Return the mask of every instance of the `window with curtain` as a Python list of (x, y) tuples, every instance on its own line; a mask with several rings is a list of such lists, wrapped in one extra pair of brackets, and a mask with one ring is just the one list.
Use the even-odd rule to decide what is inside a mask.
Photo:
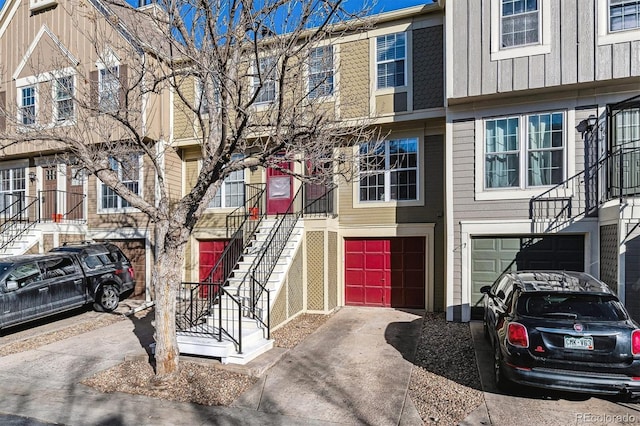
[(555, 185), (562, 182), (565, 177), (565, 145), (564, 112), (551, 112), (485, 120), (485, 189), (508, 188), (519, 188)]
[(609, 31), (614, 32), (640, 28), (640, 0), (609, 0)]
[(513, 47), (534, 44), (540, 42), (540, 6), (538, 0), (501, 0), (500, 16), (501, 18), (501, 43), (502, 47)]

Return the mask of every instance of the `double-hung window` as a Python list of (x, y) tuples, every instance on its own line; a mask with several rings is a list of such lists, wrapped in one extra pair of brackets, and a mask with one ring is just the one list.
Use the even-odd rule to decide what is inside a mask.
[(332, 95), (334, 90), (334, 76), (333, 53), (333, 49), (331, 45), (313, 48), (310, 53), (309, 64), (309, 74), (308, 78), (309, 94), (309, 98), (314, 98)]
[(27, 86), (20, 89), (21, 96), (20, 107), (20, 120), (23, 125), (28, 126), (36, 124), (36, 86)]
[(484, 183), (485, 189), (496, 189), (523, 188), (554, 185), (560, 183), (565, 177), (565, 143), (564, 112), (552, 112), (491, 119), (485, 120), (484, 137)]
[(113, 66), (99, 69), (98, 94), (98, 103), (100, 111), (112, 112), (118, 110), (119, 106), (120, 78), (119, 80), (119, 66)]
[(418, 138), (405, 138), (365, 144), (360, 146), (359, 202), (414, 201), (418, 199)]
[(536, 44), (540, 42), (540, 9), (539, 0), (501, 0), (500, 16), (501, 38), (501, 47), (512, 47)]
[(56, 118), (57, 122), (64, 122), (74, 118), (74, 104), (73, 100), (74, 90), (74, 76), (66, 76), (55, 79), (55, 96)]
[[(130, 154), (120, 158), (110, 157), (109, 160), (110, 167), (117, 175), (119, 180), (130, 190), (134, 193), (140, 195), (141, 185), (141, 156), (138, 154)], [(100, 181), (101, 191), (100, 206), (103, 211), (124, 209), (130, 207), (130, 203), (118, 195), (109, 187)]]
[[(218, 208), (233, 208), (238, 207), (244, 204), (245, 190), (244, 169), (231, 172), (226, 178), (211, 202), (209, 207)], [(242, 159), (242, 154), (234, 154), (232, 157), (232, 161), (236, 161)]]
[(259, 59), (252, 84), (254, 94), (258, 92), (254, 103), (266, 103), (273, 102), (276, 97), (276, 57), (263, 57)]
[(22, 167), (4, 169), (0, 170), (0, 208), (4, 210), (8, 209), (10, 214), (17, 214), (24, 206), (24, 202), (26, 195), (26, 169)]
[(377, 84), (378, 89), (403, 86), (406, 84), (406, 33), (395, 33), (376, 37), (376, 62)]
[(640, 0), (608, 0), (609, 2), (608, 8), (609, 12), (609, 31), (612, 32), (621, 31), (640, 28)]

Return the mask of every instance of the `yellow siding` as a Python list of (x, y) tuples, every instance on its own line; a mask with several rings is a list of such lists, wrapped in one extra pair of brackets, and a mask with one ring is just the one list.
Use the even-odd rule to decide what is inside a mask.
[(339, 89), (340, 97), (340, 108), (341, 118), (353, 118), (369, 116), (369, 40), (362, 40), (342, 44), (340, 54), (343, 59), (341, 64), (340, 75), (341, 76)]

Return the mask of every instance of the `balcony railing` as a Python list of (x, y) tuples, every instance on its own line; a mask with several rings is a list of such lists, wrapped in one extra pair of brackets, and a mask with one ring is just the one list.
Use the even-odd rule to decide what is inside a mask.
[(86, 195), (81, 193), (71, 192), (56, 190), (43, 190), (38, 192), (40, 216), (40, 222), (59, 222), (72, 223), (76, 222), (83, 223), (86, 221), (85, 212), (85, 205)]

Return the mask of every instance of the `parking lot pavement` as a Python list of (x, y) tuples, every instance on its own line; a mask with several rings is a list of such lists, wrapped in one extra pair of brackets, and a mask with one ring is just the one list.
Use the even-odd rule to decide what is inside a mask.
[(462, 424), (471, 425), (481, 424), (498, 426), (507, 425), (584, 425), (640, 424), (640, 404), (625, 403), (620, 398), (604, 398), (580, 394), (549, 391), (533, 388), (517, 388), (508, 395), (497, 389), (493, 376), (493, 351), (484, 336), (482, 322), (471, 322), (470, 326), (475, 348), (476, 354), (485, 401), (485, 406), (481, 407), (465, 420)]
[(113, 313), (102, 313), (94, 311), (91, 304), (78, 308), (50, 316), (26, 323), (17, 325), (0, 331), (0, 346), (36, 337), (45, 334), (60, 331), (72, 326), (76, 326), (82, 323), (94, 321), (109, 315), (119, 314), (124, 315), (137, 308), (141, 307), (145, 302), (144, 300), (130, 299), (124, 299)]

